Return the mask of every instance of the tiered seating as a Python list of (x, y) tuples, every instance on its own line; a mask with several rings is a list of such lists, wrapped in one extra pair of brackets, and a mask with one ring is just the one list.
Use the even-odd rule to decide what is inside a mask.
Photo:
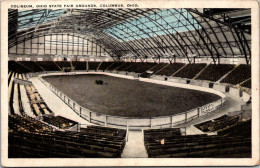
[(24, 87), (24, 85), (20, 85), (19, 83), (14, 83), (14, 78), (24, 79), (24, 74), (22, 74), (14, 73), (10, 72), (9, 77), (10, 77), (9, 88), (9, 100), (8, 98), (9, 104), (9, 110), (11, 114), (27, 115), (23, 108), (23, 105), (21, 91), (21, 87)]
[(161, 139), (174, 136), (180, 136), (181, 134), (181, 132), (179, 128), (167, 128), (165, 129), (154, 129), (144, 130), (144, 134), (145, 138), (163, 138)]
[(86, 70), (86, 66), (88, 66), (86, 64), (88, 63), (84, 62), (74, 61), (72, 63), (75, 68), (75, 70)]
[(102, 63), (99, 68), (99, 70), (104, 70), (102, 71), (107, 70), (107, 68), (108, 68), (114, 63), (112, 62), (102, 62)]
[[(238, 116), (231, 117), (226, 115), (222, 116), (211, 121), (207, 121), (201, 124), (198, 124), (197, 127), (208, 125), (212, 125), (212, 123), (220, 123), (226, 126), (222, 126), (221, 131), (218, 131), (218, 135), (210, 136), (206, 134), (193, 135), (189, 135), (181, 136), (180, 129), (176, 128), (161, 129), (153, 130), (144, 130), (144, 141), (147, 152), (149, 157), (174, 158), (235, 158), (247, 158), (251, 157), (251, 119), (247, 121), (243, 122), (237, 122)], [(214, 127), (209, 126), (206, 131)], [(235, 120), (235, 125), (230, 123)]]
[(251, 137), (235, 136), (236, 137), (220, 136), (194, 135), (178, 136), (176, 135), (162, 138), (153, 137), (151, 134), (150, 138), (145, 137), (145, 146), (147, 150), (149, 157), (162, 158), (243, 158), (247, 157), (247, 158), (251, 157)]
[(251, 88), (251, 79), (248, 80), (241, 85), (242, 86), (244, 87)]
[(119, 129), (107, 127), (101, 127), (99, 126), (92, 125), (88, 126), (88, 127), (84, 129), (83, 127), (81, 130), (81, 132), (95, 134), (105, 135), (112, 136), (125, 137), (126, 135), (126, 131), (122, 129)]
[(175, 63), (173, 64), (169, 64), (169, 65), (164, 67), (163, 69), (156, 73), (156, 75), (173, 76), (172, 75), (183, 66), (185, 65), (182, 63)]
[(251, 67), (250, 65), (246, 65), (242, 64), (237, 67), (220, 82), (223, 83), (228, 83), (234, 85), (238, 84), (250, 78), (251, 78)]
[(121, 62), (116, 62), (114, 63), (106, 69), (110, 71), (116, 70), (119, 66), (120, 66), (125, 63)]
[(193, 78), (207, 65), (205, 64), (187, 64), (186, 66), (173, 76), (178, 77), (191, 79)]
[[(85, 132), (66, 132), (58, 131), (44, 130), (39, 126), (32, 125), (31, 122), (26, 120), (22, 121), (13, 120), (14, 117), (11, 116), (9, 127), (9, 142), (8, 146), (9, 150), (9, 158), (87, 158), (107, 158), (120, 157), (125, 144), (125, 130), (118, 130), (117, 132), (124, 132), (124, 136), (116, 135), (109, 134), (109, 129), (103, 128), (108, 132), (104, 135), (102, 131), (104, 129), (101, 127), (96, 127), (96, 131)], [(18, 129), (24, 127), (27, 129)], [(115, 132), (115, 130), (111, 130), (111, 132)], [(24, 126), (26, 123), (26, 127)]]
[(140, 77), (145, 78), (146, 78), (150, 77), (151, 73), (146, 72), (142, 72), (144, 73), (140, 74)]
[(20, 63), (26, 67), (31, 68), (29, 69), (33, 72), (39, 72), (44, 70), (34, 62), (32, 61), (19, 61), (19, 63)]
[(216, 64), (211, 64), (207, 66), (207, 67), (196, 79), (204, 80), (215, 81), (213, 82), (217, 81), (223, 76), (235, 67), (234, 65), (226, 64), (220, 64), (214, 65)]
[(29, 85), (25, 86), (28, 98), (29, 98), (31, 107), (33, 112), (34, 112), (35, 116), (39, 116), (43, 114), (49, 114), (53, 112), (48, 108), (48, 107), (34, 86), (30, 86)]
[(251, 137), (251, 119), (248, 120), (243, 122), (239, 122), (233, 126), (222, 130), (217, 132), (218, 135), (232, 136), (236, 136), (237, 135), (242, 136)]
[(160, 70), (167, 65), (169, 64), (166, 63), (160, 63), (150, 69), (150, 71), (154, 72), (152, 73), (154, 74), (158, 71)]
[(61, 71), (61, 69), (52, 61), (37, 61), (36, 64), (38, 65), (46, 71)]
[(24, 73), (31, 72), (31, 69), (28, 67), (26, 67), (19, 63), (15, 61), (8, 61), (8, 69), (15, 72), (20, 73)]
[(134, 72), (138, 73), (142, 73), (150, 69), (156, 65), (156, 63), (144, 63), (141, 67), (134, 70)]
[(71, 67), (71, 65), (70, 61), (58, 61), (54, 62), (62, 69), (62, 67)]
[(66, 129), (71, 127), (77, 124), (77, 122), (71, 120), (63, 117), (61, 116), (51, 116), (47, 115), (49, 116), (43, 116), (43, 121), (55, 126), (62, 129)]
[(204, 122), (196, 125), (194, 126), (196, 127), (204, 132), (213, 132), (227, 128), (237, 123), (239, 119), (239, 116), (232, 116), (224, 115), (220, 117), (215, 119), (212, 122), (211, 120), (209, 121)]
[(28, 132), (45, 131), (51, 131), (53, 130), (52, 127), (49, 126), (37, 120), (26, 115), (25, 116), (21, 116), (16, 114), (12, 115), (9, 115), (8, 122), (9, 132), (13, 132), (20, 131)]
[(133, 72), (137, 69), (141, 67), (144, 63), (138, 62), (136, 63), (132, 63), (132, 66), (128, 67), (129, 68), (124, 69), (124, 71)]
[(135, 63), (129, 62), (127, 62), (121, 66), (117, 68), (117, 71), (125, 71), (125, 69), (126, 69), (133, 65)]
[(95, 70), (96, 71), (100, 63), (101, 62), (88, 62), (88, 70)]

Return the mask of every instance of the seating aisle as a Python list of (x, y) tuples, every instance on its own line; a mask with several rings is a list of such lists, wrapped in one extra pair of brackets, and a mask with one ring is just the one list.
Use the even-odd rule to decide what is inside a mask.
[(30, 78), (30, 79), (48, 106), (52, 111), (54, 111), (56, 116), (60, 115), (61, 116), (68, 118), (82, 124), (84, 124), (93, 125), (80, 117), (56, 95), (50, 90), (37, 78)]
[(145, 148), (144, 144), (144, 140), (143, 133), (142, 131), (129, 131), (128, 134), (128, 143), (127, 141), (125, 147), (121, 156), (123, 158), (147, 158), (148, 156), (148, 155)]

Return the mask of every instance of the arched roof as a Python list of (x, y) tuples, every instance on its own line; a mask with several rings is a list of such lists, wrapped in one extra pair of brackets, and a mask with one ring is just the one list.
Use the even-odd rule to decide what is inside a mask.
[(85, 9), (49, 10), (45, 9), (37, 10), (9, 10), (9, 48), (35, 36), (54, 33), (72, 33), (79, 34), (86, 38), (90, 37), (101, 43), (112, 51), (112, 57), (138, 57), (142, 59), (149, 57), (153, 58), (166, 57), (185, 57), (190, 60), (192, 57), (211, 56), (215, 62), (221, 57), (232, 57), (243, 56), (249, 62), (251, 55), (251, 13), (250, 9), (215, 9), (205, 8), (201, 9), (193, 8), (183, 9), (185, 8), (173, 9), (127, 9)]

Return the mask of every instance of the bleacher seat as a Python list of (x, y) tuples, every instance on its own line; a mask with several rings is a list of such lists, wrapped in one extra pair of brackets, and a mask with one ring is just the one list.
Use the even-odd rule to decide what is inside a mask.
[(38, 62), (34, 62), (46, 71), (61, 71), (61, 69), (54, 63), (56, 62), (50, 61), (36, 61)]
[(169, 64), (166, 63), (157, 63), (159, 64), (155, 64), (157, 65), (153, 67), (149, 70), (153, 72), (154, 75), (155, 73), (163, 68), (167, 65)]
[[(209, 136), (205, 134), (199, 135), (177, 135), (173, 134), (162, 136), (157, 136), (158, 131), (153, 133), (147, 134), (144, 131), (144, 141), (147, 152), (149, 157), (156, 158), (218, 158), (222, 157), (229, 158), (251, 158), (251, 137), (245, 136), (214, 136), (216, 135)], [(164, 132), (164, 129), (161, 129), (161, 132)]]
[(239, 121), (239, 116), (232, 116), (224, 115), (220, 117), (213, 120), (213, 121), (211, 120), (203, 122), (204, 123), (196, 124), (195, 127), (196, 127), (202, 131), (205, 132), (214, 132), (219, 130), (224, 129), (231, 126), (235, 124)]
[(172, 63), (174, 64), (170, 64), (164, 67), (163, 69), (156, 73), (156, 75), (173, 76), (172, 75), (183, 66), (185, 65), (182, 63)]
[(56, 64), (62, 69), (64, 67), (71, 67), (71, 65), (70, 61), (55, 61)]
[(32, 61), (19, 61), (19, 63), (20, 63), (26, 67), (28, 67), (31, 71), (32, 72), (37, 72), (44, 71), (41, 67), (34, 62)]
[(126, 69), (133, 65), (133, 63), (129, 62), (127, 62), (121, 66), (117, 68), (117, 71), (125, 71), (125, 69)]
[(238, 84), (250, 78), (251, 78), (251, 67), (250, 65), (240, 64), (239, 66), (235, 67), (235, 69), (222, 80), (221, 83), (226, 83), (234, 85)]
[(138, 62), (134, 63), (130, 63), (133, 64), (129, 67), (123, 70), (129, 72), (133, 72), (137, 69), (141, 67), (144, 63)]
[(76, 61), (72, 61), (73, 67), (74, 65), (75, 70), (86, 70), (86, 65), (87, 67), (86, 63), (87, 64), (84, 60), (84, 62)]
[(220, 64), (214, 65), (216, 64), (211, 64), (207, 66), (207, 67), (196, 79), (204, 80), (215, 81), (213, 82), (217, 81), (223, 76), (235, 67), (234, 65), (226, 64)]
[(123, 149), (125, 145), (125, 141), (126, 131), (124, 130), (94, 126), (94, 127), (85, 128), (83, 132), (55, 131), (50, 127), (36, 120), (31, 118), (27, 118), (16, 115), (9, 115), (9, 142), (8, 146), (9, 152), (8, 154), (9, 158), (111, 158), (120, 157)]
[(112, 62), (102, 62), (99, 68), (99, 70), (103, 70), (104, 71), (108, 69), (106, 68), (108, 68), (114, 63)]
[(112, 65), (107, 68), (107, 70), (112, 71), (116, 69), (122, 65), (123, 64), (125, 63), (121, 62), (114, 62)]
[(32, 70), (28, 67), (25, 66), (18, 62), (14, 61), (8, 61), (8, 69), (17, 73), (21, 73), (19, 74), (24, 73), (31, 72)]
[(100, 64), (100, 62), (88, 62), (88, 70), (95, 70), (95, 72)]
[(195, 76), (207, 65), (203, 63), (201, 64), (188, 64), (182, 69), (173, 76), (177, 77), (186, 78), (191, 79), (195, 77)]
[(134, 70), (134, 72), (138, 73), (142, 73), (150, 69), (157, 64), (155, 63), (144, 63), (142, 66)]
[(61, 116), (51, 116), (47, 115), (49, 116), (43, 116), (43, 121), (55, 126), (62, 129), (67, 129), (77, 124), (77, 122), (71, 120)]

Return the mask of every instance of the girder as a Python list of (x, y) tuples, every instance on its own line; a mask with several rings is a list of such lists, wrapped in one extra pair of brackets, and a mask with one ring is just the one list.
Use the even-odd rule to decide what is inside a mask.
[[(250, 62), (251, 54), (251, 47), (250, 45), (251, 37), (247, 35), (250, 34), (251, 22), (251, 13), (246, 9), (219, 9), (207, 8), (200, 10), (195, 8), (183, 9), (135, 9), (131, 8), (119, 9), (93, 9), (43, 10), (27, 10), (23, 11), (13, 10), (9, 10), (8, 15), (8, 21), (9, 30), (8, 36), (10, 48), (29, 39), (41, 36), (58, 33), (63, 33), (80, 34), (83, 38), (92, 40), (106, 48), (110, 55), (115, 59), (120, 59), (120, 57), (131, 57), (140, 58), (142, 61), (147, 58), (166, 57), (169, 55), (174, 55), (178, 57), (185, 57), (191, 63), (191, 55), (202, 56), (211, 56), (214, 62), (219, 58), (229, 56), (244, 55), (247, 62)], [(72, 45), (79, 45), (76, 41)]]

